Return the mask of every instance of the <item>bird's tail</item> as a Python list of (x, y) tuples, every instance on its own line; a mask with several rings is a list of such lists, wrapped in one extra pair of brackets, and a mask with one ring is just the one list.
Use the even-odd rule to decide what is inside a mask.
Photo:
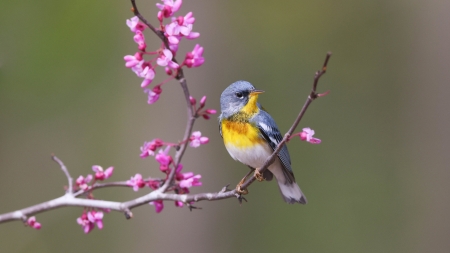
[(278, 159), (277, 158), (275, 162), (270, 166), (269, 165), (269, 170), (273, 173), (277, 180), (278, 185), (282, 196), (285, 201), (290, 204), (298, 203), (302, 204), (306, 204), (307, 200), (305, 196), (296, 182), (293, 173), (284, 168)]
[(307, 200), (305, 196), (296, 182), (289, 183), (287, 182), (282, 182), (282, 180), (277, 180), (280, 191), (283, 198), (287, 203), (292, 204), (296, 203), (305, 204), (307, 203)]

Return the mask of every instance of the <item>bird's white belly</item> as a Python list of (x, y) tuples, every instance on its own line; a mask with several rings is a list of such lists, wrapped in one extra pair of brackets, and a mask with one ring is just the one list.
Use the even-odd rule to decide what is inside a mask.
[(254, 168), (259, 168), (263, 165), (265, 160), (271, 155), (273, 151), (268, 145), (264, 144), (259, 144), (252, 147), (238, 148), (233, 145), (226, 145), (226, 148), (232, 158), (241, 162)]

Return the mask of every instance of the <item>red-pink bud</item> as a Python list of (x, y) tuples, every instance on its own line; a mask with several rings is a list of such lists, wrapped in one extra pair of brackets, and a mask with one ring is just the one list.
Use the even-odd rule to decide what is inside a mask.
[(191, 68), (193, 65), (193, 61), (189, 59), (185, 59), (184, 64), (186, 66), (189, 68)]
[(210, 119), (210, 116), (206, 114), (203, 114), (202, 117), (207, 120)]
[(136, 52), (138, 53), (134, 53), (136, 54), (134, 55), (136, 59), (136, 60), (141, 61), (142, 59), (142, 52)]
[(209, 109), (205, 110), (205, 113), (210, 114), (215, 114), (218, 112), (216, 110), (212, 109)]
[(157, 94), (161, 94), (162, 90), (160, 86), (161, 85), (159, 85), (155, 86), (152, 90), (153, 92)]
[(307, 139), (307, 133), (305, 132), (301, 132), (299, 137), (300, 137), (301, 140), (304, 141)]
[(200, 106), (201, 108), (205, 106), (206, 100), (206, 96), (203, 96), (200, 101)]
[(166, 5), (165, 5), (162, 11), (163, 11), (163, 14), (165, 18), (171, 17), (170, 16), (172, 13), (171, 7), (170, 7)]
[(146, 47), (146, 44), (144, 43), (139, 43), (138, 48), (139, 50), (144, 51), (145, 51)]
[(165, 70), (166, 74), (170, 76), (171, 74), (172, 76), (173, 72), (169, 67), (166, 67)]
[(177, 19), (177, 21), (179, 25), (183, 25), (184, 21), (184, 17), (183, 16), (179, 16)]
[(190, 102), (192, 106), (195, 106), (196, 104), (196, 99), (191, 96), (190, 97)]

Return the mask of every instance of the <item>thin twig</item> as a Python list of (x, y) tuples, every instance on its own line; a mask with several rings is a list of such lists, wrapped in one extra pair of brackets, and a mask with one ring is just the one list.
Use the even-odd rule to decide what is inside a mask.
[(61, 169), (65, 174), (67, 178), (68, 182), (68, 188), (67, 193), (71, 195), (73, 195), (73, 179), (70, 174), (68, 170), (62, 161), (57, 157), (56, 157), (53, 153), (51, 157), (52, 159), (52, 160), (59, 164)]

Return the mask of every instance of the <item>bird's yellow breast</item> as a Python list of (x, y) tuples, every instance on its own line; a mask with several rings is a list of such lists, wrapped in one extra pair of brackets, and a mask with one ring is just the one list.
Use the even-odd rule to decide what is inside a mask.
[(242, 148), (240, 149), (247, 148), (255, 146), (254, 145), (262, 143), (263, 139), (259, 135), (259, 129), (250, 123), (243, 121), (235, 121), (224, 119), (221, 123), (223, 140), (226, 146), (232, 145), (236, 148)]

